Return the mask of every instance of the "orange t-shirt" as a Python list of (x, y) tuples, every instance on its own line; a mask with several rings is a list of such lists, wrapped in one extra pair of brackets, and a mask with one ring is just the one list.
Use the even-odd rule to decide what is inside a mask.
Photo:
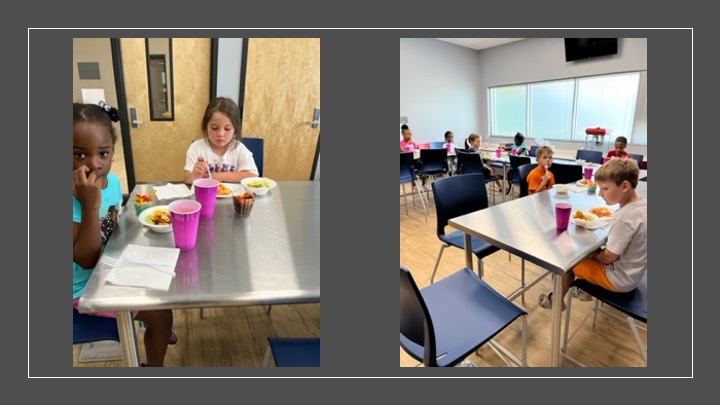
[[(528, 188), (528, 193), (531, 194), (544, 190), (537, 190), (541, 183), (544, 175), (540, 167), (537, 167), (529, 173), (527, 178)], [(555, 183), (554, 174), (550, 171), (551, 177), (545, 186), (545, 190), (552, 188)]]

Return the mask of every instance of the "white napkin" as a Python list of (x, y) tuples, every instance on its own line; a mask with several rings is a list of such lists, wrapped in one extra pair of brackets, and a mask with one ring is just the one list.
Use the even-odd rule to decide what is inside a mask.
[(193, 195), (192, 191), (184, 184), (175, 184), (169, 183), (164, 186), (154, 186), (153, 189), (155, 190), (157, 199), (160, 200), (165, 200), (169, 199), (178, 198), (188, 197)]
[(109, 283), (117, 285), (151, 288), (167, 291), (175, 273), (175, 268), (180, 251), (178, 248), (164, 248), (143, 246), (130, 244), (124, 250), (115, 267), (111, 269), (106, 279)]
[(570, 186), (569, 189), (570, 191), (575, 192), (587, 192), (588, 188), (589, 187), (574, 186)]

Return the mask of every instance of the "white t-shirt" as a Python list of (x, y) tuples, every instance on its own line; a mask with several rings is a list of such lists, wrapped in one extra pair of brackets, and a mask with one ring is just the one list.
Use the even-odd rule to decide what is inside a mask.
[(226, 153), (222, 156), (217, 155), (212, 151), (207, 138), (195, 140), (188, 149), (186, 157), (185, 171), (192, 171), (195, 164), (200, 156), (208, 163), (211, 173), (247, 171), (253, 172), (257, 177), (258, 171), (252, 153), (242, 142), (235, 140), (231, 143)]
[(642, 199), (640, 201), (629, 203), (614, 213), (611, 228), (609, 232), (606, 247), (611, 252), (620, 256), (618, 260), (605, 266), (606, 276), (619, 292), (627, 292), (633, 290), (638, 284), (647, 271), (647, 202)]

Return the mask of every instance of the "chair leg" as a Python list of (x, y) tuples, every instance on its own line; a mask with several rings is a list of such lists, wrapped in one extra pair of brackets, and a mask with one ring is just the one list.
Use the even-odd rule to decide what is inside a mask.
[(434, 278), (436, 274), (441, 258), (445, 248), (448, 246), (442, 243), (441, 248), (439, 254), (437, 258), (433, 272), (431, 276), (430, 284), (434, 284)]
[[(525, 261), (524, 257), (521, 261), (521, 288), (523, 288), (524, 289), (526, 285), (525, 280)], [(525, 303), (525, 295), (524, 290), (521, 296), (521, 297), (521, 300), (524, 305)]]
[(406, 214), (410, 215), (409, 214), (409, 211), (407, 205), (407, 197), (405, 188), (405, 184), (403, 184), (401, 185), (402, 189), (402, 196), (404, 200), (404, 204), (406, 209)]
[(641, 356), (642, 356), (645, 366), (647, 366), (647, 354), (646, 350), (637, 330), (637, 326), (634, 319), (632, 317), (628, 316), (626, 319), (628, 323), (630, 328)]
[(262, 367), (269, 367), (272, 357), (272, 353), (271, 348), (269, 342), (265, 353)]
[(425, 214), (425, 219), (426, 223), (428, 221), (429, 201), (428, 201), (426, 205), (426, 197), (424, 192), (421, 187), (416, 185), (414, 181), (413, 184), (417, 187), (421, 202), (423, 206), (423, 210)]

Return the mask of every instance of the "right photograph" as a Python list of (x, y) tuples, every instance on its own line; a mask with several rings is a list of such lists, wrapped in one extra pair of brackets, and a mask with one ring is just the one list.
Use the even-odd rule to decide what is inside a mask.
[(647, 182), (648, 172), (647, 101), (647, 38), (400, 38), (400, 367), (648, 367), (647, 281)]

